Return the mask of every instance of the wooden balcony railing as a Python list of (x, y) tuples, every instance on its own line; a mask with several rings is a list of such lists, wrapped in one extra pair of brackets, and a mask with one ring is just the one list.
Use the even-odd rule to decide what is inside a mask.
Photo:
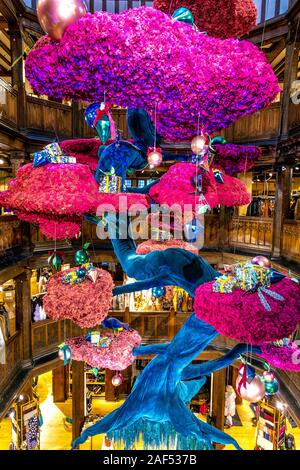
[(300, 124), (300, 104), (297, 105), (291, 102), (289, 104), (289, 133), (292, 134), (297, 130), (299, 130)]
[(17, 91), (12, 88), (8, 83), (1, 79), (0, 80), (0, 119), (2, 122), (10, 127), (17, 128)]
[(28, 129), (33, 129), (45, 133), (55, 134), (60, 137), (72, 137), (72, 110), (71, 106), (65, 105), (47, 100), (44, 100), (30, 96), (27, 96), (27, 125)]
[(4, 389), (8, 385), (10, 381), (21, 367), (22, 353), (22, 345), (21, 347), (22, 339), (21, 333), (20, 331), (13, 335), (6, 343), (5, 348), (5, 352), (6, 364), (0, 364), (0, 391)]
[(286, 258), (300, 263), (300, 221), (292, 221), (286, 220), (283, 226), (282, 235), (282, 244), (281, 249), (282, 255)]
[(245, 249), (248, 251), (263, 252), (267, 253), (271, 252), (272, 246), (273, 219), (265, 219), (254, 217), (241, 217), (232, 219), (229, 228), (229, 243), (232, 248)]
[(281, 112), (280, 103), (275, 103), (268, 108), (261, 110), (254, 114), (242, 118), (236, 122), (236, 123), (225, 130), (225, 136), (229, 142), (242, 142), (247, 143), (259, 141), (268, 141), (277, 139), (279, 133)]
[(20, 220), (15, 217), (17, 216), (9, 215), (1, 216), (0, 221), (0, 258), (6, 250), (9, 250), (22, 245), (22, 224)]

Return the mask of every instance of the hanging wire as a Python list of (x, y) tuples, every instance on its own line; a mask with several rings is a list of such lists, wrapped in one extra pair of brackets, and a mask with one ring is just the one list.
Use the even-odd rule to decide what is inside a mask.
[(154, 114), (154, 151), (156, 151), (157, 141), (157, 105), (158, 105), (157, 101), (155, 101)]
[(173, 0), (170, 0), (170, 3), (168, 12), (169, 16), (171, 14), (171, 10), (173, 2)]

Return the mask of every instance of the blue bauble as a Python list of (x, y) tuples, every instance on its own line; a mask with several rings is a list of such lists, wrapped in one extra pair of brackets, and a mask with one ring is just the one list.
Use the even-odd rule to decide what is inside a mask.
[(85, 113), (85, 120), (89, 127), (94, 128), (94, 126), (93, 124), (96, 117), (97, 112), (100, 108), (101, 107), (101, 103), (93, 103), (87, 107)]
[(153, 288), (152, 289), (152, 296), (156, 298), (160, 298), (164, 296), (165, 294), (165, 288), (163, 287), (155, 287)]
[(191, 222), (184, 225), (184, 233), (185, 237), (188, 242), (193, 243), (197, 241), (201, 233), (203, 234), (204, 232), (204, 227), (200, 220), (194, 218)]
[(81, 268), (77, 269), (76, 273), (78, 278), (83, 279), (86, 277), (87, 271), (85, 268)]
[(270, 268), (270, 279), (272, 284), (274, 284), (282, 280), (282, 279), (286, 277), (284, 274), (277, 271), (272, 268)]

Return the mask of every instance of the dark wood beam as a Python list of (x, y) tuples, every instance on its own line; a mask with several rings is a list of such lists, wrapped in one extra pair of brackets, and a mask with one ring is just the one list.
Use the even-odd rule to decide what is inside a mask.
[(73, 440), (77, 438), (80, 434), (82, 429), (83, 424), (85, 415), (85, 379), (84, 362), (74, 361), (72, 363), (72, 436)]
[(2, 60), (10, 69), (11, 63), (5, 56), (2, 56), (4, 55), (0, 53), (0, 60)]
[(6, 53), (9, 55), (10, 55), (10, 51), (9, 47), (6, 46), (0, 38), (0, 46), (5, 52)]
[[(0, 5), (0, 11), (6, 20), (11, 21), (12, 21), (16, 20), (18, 16), (15, 8), (11, 0), (1, 0)], [(20, 3), (22, 2), (17, 2)]]
[[(213, 422), (214, 426), (222, 431), (224, 430), (224, 421), (225, 399), (226, 375), (226, 368), (220, 370), (213, 373), (212, 378), (213, 383), (212, 384), (211, 415)], [(223, 445), (215, 444), (215, 448), (219, 450), (225, 447)]]
[(280, 53), (284, 50), (285, 46), (285, 42), (284, 38), (282, 38), (273, 45), (275, 46), (271, 48), (270, 52), (266, 52), (266, 53), (269, 63), (272, 63)]

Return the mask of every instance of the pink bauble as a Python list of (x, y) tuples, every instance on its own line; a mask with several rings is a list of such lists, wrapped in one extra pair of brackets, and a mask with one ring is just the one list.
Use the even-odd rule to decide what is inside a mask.
[(259, 255), (252, 259), (252, 264), (257, 265), (264, 268), (270, 268), (271, 266), (271, 261), (267, 258), (264, 256)]
[(113, 386), (118, 387), (116, 386), (120, 386), (123, 383), (124, 379), (123, 375), (119, 372), (115, 374), (112, 378), (112, 382)]
[(44, 31), (53, 39), (57, 41), (60, 41), (66, 29), (69, 25), (74, 23), (81, 17), (87, 13), (87, 8), (83, 0), (38, 0), (37, 13), (40, 24)]
[[(262, 399), (264, 397), (265, 393), (265, 387), (264, 383), (260, 378), (259, 376), (255, 376), (251, 382), (250, 383), (246, 382), (246, 387), (242, 385), (239, 393), (242, 398), (250, 402), (251, 403), (256, 403)], [(242, 376), (239, 375), (236, 381), (236, 389), (239, 390), (239, 386), (241, 379), (242, 381)]]
[(201, 134), (193, 138), (191, 142), (191, 148), (194, 154), (198, 155), (199, 154), (203, 151), (205, 147), (207, 142), (207, 137), (206, 139), (205, 135)]
[(162, 163), (163, 159), (163, 157), (161, 153), (157, 151), (153, 151), (148, 154), (148, 163), (150, 167), (150, 168), (154, 168), (158, 166)]
[(264, 381), (268, 383), (270, 383), (274, 381), (275, 377), (274, 373), (271, 371), (265, 371), (263, 374)]

